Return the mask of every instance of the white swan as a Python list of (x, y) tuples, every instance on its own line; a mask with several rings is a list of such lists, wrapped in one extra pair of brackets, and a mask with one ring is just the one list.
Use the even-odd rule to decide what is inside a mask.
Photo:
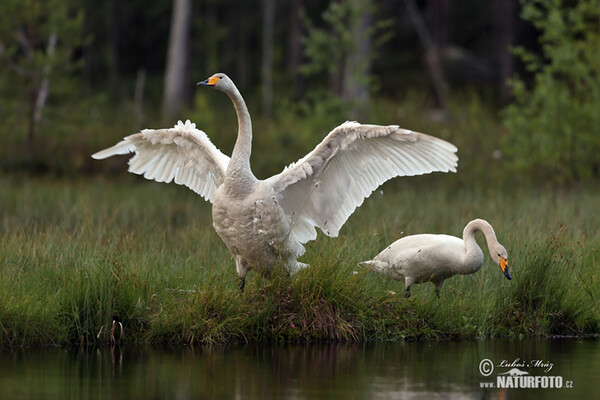
[(213, 145), (205, 134), (188, 121), (184, 124), (180, 121), (174, 128), (153, 130), (146, 129), (125, 138), (114, 146), (94, 154), (92, 158), (103, 159), (113, 155), (135, 152), (135, 156), (129, 160), (129, 171), (160, 182), (174, 181), (187, 186), (212, 203), (213, 226), (234, 257), (242, 291), (246, 274), (250, 269), (268, 272), (280, 261), (290, 274), (306, 266), (295, 259), (304, 252), (303, 244), (317, 237), (316, 226), (330, 237), (335, 237), (349, 216), (378, 186), (392, 177), (417, 175), (438, 171), (455, 171), (457, 164), (456, 147), (448, 142), (423, 134), (391, 126), (364, 125), (356, 122), (347, 122), (332, 130), (314, 150), (276, 175), (264, 180), (257, 179), (251, 171), (250, 162), (252, 133), (251, 120), (245, 102), (234, 84), (225, 74), (217, 73), (199, 84), (225, 92), (234, 104), (238, 119), (238, 136), (230, 158), (223, 154)]
[(495, 263), (499, 265), (507, 279), (512, 279), (508, 269), (507, 250), (497, 241), (495, 233), (491, 225), (483, 219), (475, 219), (467, 224), (463, 232), (463, 239), (453, 236), (438, 234), (422, 234), (403, 237), (393, 243), (371, 260), (359, 263), (359, 265), (387, 275), (393, 279), (405, 281), (405, 296), (410, 297), (410, 289), (413, 284), (432, 282), (435, 286), (436, 296), (440, 298), (440, 291), (445, 280), (456, 274), (469, 274), (477, 272), (482, 266), (484, 259), (483, 253), (475, 239), (475, 234), (478, 230), (484, 233), (490, 255)]

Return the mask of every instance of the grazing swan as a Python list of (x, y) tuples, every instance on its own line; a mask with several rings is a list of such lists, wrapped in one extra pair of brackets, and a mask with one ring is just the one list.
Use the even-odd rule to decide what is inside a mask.
[(159, 182), (174, 182), (187, 186), (212, 203), (213, 226), (235, 259), (240, 289), (244, 288), (245, 276), (250, 269), (268, 273), (279, 261), (291, 275), (308, 265), (296, 261), (296, 257), (304, 253), (303, 244), (317, 237), (316, 227), (331, 237), (336, 237), (340, 229), (352, 212), (382, 183), (396, 176), (412, 176), (438, 171), (456, 171), (457, 161), (456, 146), (437, 138), (392, 126), (363, 125), (356, 122), (347, 122), (332, 130), (314, 150), (276, 175), (264, 180), (257, 179), (251, 171), (250, 162), (252, 134), (251, 119), (242, 96), (232, 81), (225, 74), (217, 73), (199, 84), (225, 92), (234, 104), (238, 119), (238, 136), (230, 158), (219, 151), (210, 141), (205, 133), (197, 129), (192, 122), (180, 123), (169, 129), (147, 129), (127, 137), (112, 147), (95, 153), (92, 158), (103, 159), (117, 154), (136, 153), (129, 161), (129, 171)]
[(484, 259), (483, 253), (475, 239), (475, 234), (478, 230), (484, 233), (490, 255), (495, 263), (499, 265), (507, 279), (512, 279), (508, 269), (507, 250), (497, 241), (495, 233), (491, 225), (483, 219), (475, 219), (467, 224), (463, 232), (463, 239), (449, 235), (437, 234), (421, 234), (404, 237), (394, 242), (372, 260), (359, 263), (359, 265), (387, 275), (394, 279), (405, 281), (405, 296), (410, 297), (410, 289), (412, 285), (425, 282), (432, 282), (435, 286), (436, 296), (440, 298), (440, 291), (445, 280), (456, 274), (471, 274), (477, 272), (482, 266)]

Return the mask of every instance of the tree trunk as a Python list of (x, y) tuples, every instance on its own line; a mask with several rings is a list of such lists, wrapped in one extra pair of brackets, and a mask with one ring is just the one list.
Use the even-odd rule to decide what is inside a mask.
[(302, 53), (303, 49), (302, 44), (302, 30), (301, 19), (303, 4), (303, 0), (292, 0), (290, 20), (289, 41), (288, 67), (293, 83), (294, 95), (296, 98), (300, 98), (304, 90), (304, 81), (300, 71), (300, 66), (302, 62)]
[[(34, 117), (34, 121), (36, 124), (40, 122), (42, 118), (42, 113), (45, 106), (49, 90), (49, 77), (51, 70), (51, 66), (49, 62), (44, 65), (42, 72), (42, 77), (43, 77), (37, 92), (37, 97), (35, 105)], [(55, 53), (57, 41), (57, 33), (52, 33), (48, 39), (47, 50), (47, 54), (49, 57), (51, 59)]]
[(431, 12), (432, 22), (431, 26), (432, 30), (432, 39), (439, 52), (443, 52), (443, 50), (446, 46), (447, 40), (447, 31), (448, 19), (447, 0), (431, 0)]
[(513, 1), (501, 0), (494, 0), (492, 5), (493, 15), (493, 34), (492, 34), (494, 50), (494, 62), (497, 66), (498, 87), (500, 92), (501, 98), (505, 101), (509, 100), (510, 96), (510, 87), (506, 81), (512, 77), (514, 64), (513, 56), (509, 49), (513, 44), (515, 12), (515, 5)]
[(275, 4), (275, 0), (263, 0), (263, 21), (262, 44), (262, 66), (261, 70), (262, 76), (262, 111), (265, 116), (270, 116), (272, 112), (273, 90), (273, 82), (272, 78), (273, 72), (273, 54), (274, 32)]
[(370, 10), (370, 0), (351, 0), (352, 14), (353, 17), (351, 22), (352, 44), (347, 55), (345, 60), (342, 93), (342, 98), (349, 103), (354, 103), (352, 108), (351, 115), (352, 118), (358, 118), (359, 110), (365, 106), (368, 102), (368, 82), (370, 71), (371, 40), (369, 32), (372, 22), (372, 18)]
[(189, 69), (189, 46), (191, 26), (191, 16), (192, 0), (174, 0), (169, 41), (165, 82), (163, 98), (162, 118), (165, 123), (169, 122), (176, 114), (180, 112), (187, 96), (189, 84), (187, 77)]
[(118, 18), (119, 14), (118, 5), (118, 0), (108, 0), (108, 19), (107, 23), (108, 33), (108, 64), (109, 86), (109, 91), (111, 99), (117, 101), (121, 100), (122, 92), (120, 82), (119, 40), (119, 22)]
[(437, 105), (444, 110), (447, 106), (448, 90), (440, 60), (439, 51), (427, 28), (422, 16), (414, 0), (404, 0), (408, 12), (409, 18), (414, 26), (421, 42), (425, 50), (425, 58), (427, 67), (430, 71), (436, 95)]

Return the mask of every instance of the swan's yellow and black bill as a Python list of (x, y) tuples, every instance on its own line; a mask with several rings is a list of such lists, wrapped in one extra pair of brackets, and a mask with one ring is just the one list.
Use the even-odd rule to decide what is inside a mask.
[(220, 78), (216, 76), (212, 76), (206, 80), (199, 82), (198, 81), (198, 85), (211, 86), (215, 86), (219, 80)]
[(511, 280), (512, 278), (509, 271), (508, 264), (508, 260), (502, 257), (500, 257), (500, 260), (499, 265), (501, 268), (505, 276), (508, 280)]

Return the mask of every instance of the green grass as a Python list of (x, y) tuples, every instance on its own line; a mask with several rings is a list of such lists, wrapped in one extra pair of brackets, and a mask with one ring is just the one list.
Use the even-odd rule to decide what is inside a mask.
[[(270, 280), (251, 272), (244, 293), (239, 293), (233, 260), (211, 226), (210, 205), (184, 187), (154, 183), (131, 175), (112, 181), (92, 177), (66, 181), (7, 175), (1, 176), (0, 211), (0, 345), (9, 346), (108, 342), (113, 318), (117, 318), (125, 325), (122, 340), (158, 343), (211, 343), (338, 340), (353, 341), (420, 339), (436, 340), (490, 337), (517, 337), (596, 334), (600, 332), (600, 287), (598, 272), (600, 264), (599, 192), (595, 187), (560, 191), (514, 188), (510, 191), (445, 185), (444, 175), (399, 179), (383, 186), (383, 194), (376, 192), (352, 215), (337, 239), (321, 236), (309, 245), (301, 260), (312, 266), (290, 278), (277, 269)], [(494, 226), (499, 240), (508, 250), (513, 281), (507, 281), (487, 253), (483, 269), (474, 275), (453, 277), (444, 284), (441, 301), (435, 297), (432, 284), (415, 285), (410, 300), (402, 296), (403, 284), (355, 266), (360, 261), (369, 259), (402, 234), (433, 232), (460, 235), (465, 224), (475, 217), (485, 218)]]

